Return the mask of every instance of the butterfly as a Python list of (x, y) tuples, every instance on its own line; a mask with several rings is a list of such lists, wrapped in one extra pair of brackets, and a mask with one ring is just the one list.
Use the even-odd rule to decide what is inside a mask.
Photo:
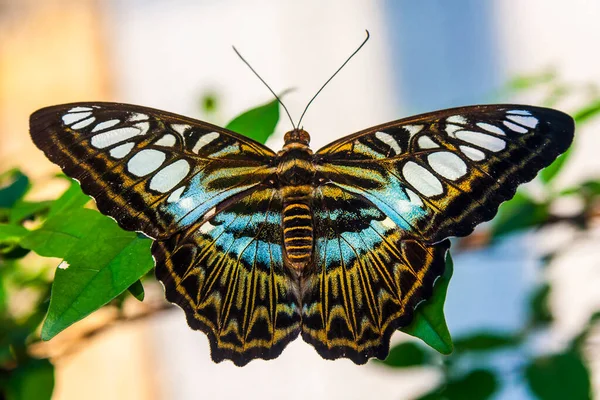
[(372, 357), (386, 358), (392, 332), (411, 323), (416, 306), (431, 296), (435, 280), (443, 274), (450, 237), (469, 235), (477, 224), (492, 219), (501, 203), (512, 198), (518, 185), (528, 181), (569, 147), (575, 130), (572, 118), (558, 110), (520, 105), (480, 105), (437, 111), (375, 126), (339, 139), (313, 153), (309, 147), (310, 134), (299, 128), (285, 134), (285, 144), (278, 153), (247, 137), (208, 123), (151, 108), (117, 103), (90, 102), (51, 106), (34, 112), (30, 121), (32, 141), (69, 176), (79, 181), (84, 192), (94, 198), (100, 211), (116, 220), (123, 229), (141, 232), (154, 240), (152, 247), (156, 276), (164, 285), (167, 300), (183, 308), (190, 328), (203, 331), (208, 337), (214, 362), (228, 359), (241, 366), (256, 358), (273, 359), (299, 334), (325, 359), (347, 358), (360, 365)]

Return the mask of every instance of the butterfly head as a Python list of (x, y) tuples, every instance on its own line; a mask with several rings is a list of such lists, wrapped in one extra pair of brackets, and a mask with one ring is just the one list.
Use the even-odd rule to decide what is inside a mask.
[(294, 143), (299, 143), (308, 146), (310, 141), (310, 137), (309, 133), (302, 129), (295, 129), (288, 132), (284, 135), (284, 140), (286, 145)]

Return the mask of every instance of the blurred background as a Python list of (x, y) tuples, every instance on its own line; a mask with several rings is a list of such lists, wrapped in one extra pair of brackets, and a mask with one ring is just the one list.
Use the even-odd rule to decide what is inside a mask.
[[(363, 40), (367, 28), (372, 39), (315, 101), (302, 123), (311, 134), (313, 149), (360, 129), (413, 114), (448, 107), (480, 103), (515, 102), (551, 106), (576, 115), (578, 124), (574, 146), (562, 169), (545, 182), (534, 182), (501, 214), (502, 220), (482, 226), (471, 238), (453, 244), (455, 269), (446, 300), (446, 319), (458, 349), (452, 357), (442, 357), (400, 332), (392, 340), (399, 345), (399, 361), (356, 366), (347, 360), (324, 361), (304, 342), (296, 339), (276, 361), (255, 361), (240, 369), (230, 363), (212, 364), (205, 335), (189, 330), (180, 309), (148, 313), (90, 335), (112, 317), (111, 311), (101, 312), (73, 326), (37, 351), (49, 356), (56, 369), (53, 399), (106, 399), (289, 398), (402, 399), (471, 398), (478, 399), (583, 398), (600, 393), (600, 330), (589, 320), (600, 308), (600, 254), (598, 220), (600, 118), (594, 118), (600, 107), (599, 2), (586, 0), (558, 1), (538, 0), (452, 1), (292, 1), (24, 0), (0, 0), (0, 172), (17, 166), (34, 181), (31, 199), (44, 199), (60, 190), (50, 178), (59, 171), (31, 143), (28, 133), (28, 116), (39, 107), (68, 102), (98, 100), (131, 103), (172, 111), (222, 125), (241, 112), (271, 100), (271, 95), (231, 50), (233, 44), (277, 93), (295, 87), (283, 100), (296, 120), (313, 94)], [(267, 145), (278, 150), (291, 123), (283, 116)], [(149, 298), (162, 299), (161, 288), (150, 279), (144, 282)], [(576, 389), (572, 397), (562, 397), (552, 384)]]

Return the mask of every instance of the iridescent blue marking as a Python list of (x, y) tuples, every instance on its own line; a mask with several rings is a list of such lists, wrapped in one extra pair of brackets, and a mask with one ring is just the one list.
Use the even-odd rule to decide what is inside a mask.
[(183, 192), (178, 201), (171, 203), (164, 203), (160, 206), (161, 210), (173, 216), (175, 224), (181, 227), (185, 227), (191, 225), (219, 203), (232, 196), (256, 185), (254, 182), (227, 189), (220, 192), (213, 191), (209, 191), (203, 186), (205, 182), (205, 176), (201, 173), (194, 176), (188, 184), (185, 191)]
[(336, 185), (347, 191), (361, 195), (373, 203), (397, 225), (401, 229), (408, 231), (412, 231), (412, 223), (417, 220), (425, 217), (429, 214), (425, 209), (416, 204), (412, 203), (409, 198), (405, 195), (404, 188), (400, 181), (390, 176), (389, 184), (385, 190), (373, 190), (365, 191), (353, 186), (337, 182)]

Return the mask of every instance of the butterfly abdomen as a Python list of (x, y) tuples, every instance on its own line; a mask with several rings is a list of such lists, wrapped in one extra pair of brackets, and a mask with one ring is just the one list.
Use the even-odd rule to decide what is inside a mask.
[(313, 194), (313, 181), (315, 170), (312, 159), (312, 152), (308, 147), (308, 134), (304, 131), (294, 131), (286, 133), (286, 143), (279, 155), (278, 175), (281, 187), (283, 202), (283, 228), (284, 250), (287, 262), (299, 275), (311, 261), (313, 250), (313, 225), (311, 205)]
[(290, 266), (298, 272), (301, 272), (311, 260), (313, 249), (313, 233), (312, 214), (310, 206), (310, 201), (313, 189), (310, 184), (295, 186), (284, 186), (282, 190), (284, 200), (283, 205), (283, 234), (285, 253)]

